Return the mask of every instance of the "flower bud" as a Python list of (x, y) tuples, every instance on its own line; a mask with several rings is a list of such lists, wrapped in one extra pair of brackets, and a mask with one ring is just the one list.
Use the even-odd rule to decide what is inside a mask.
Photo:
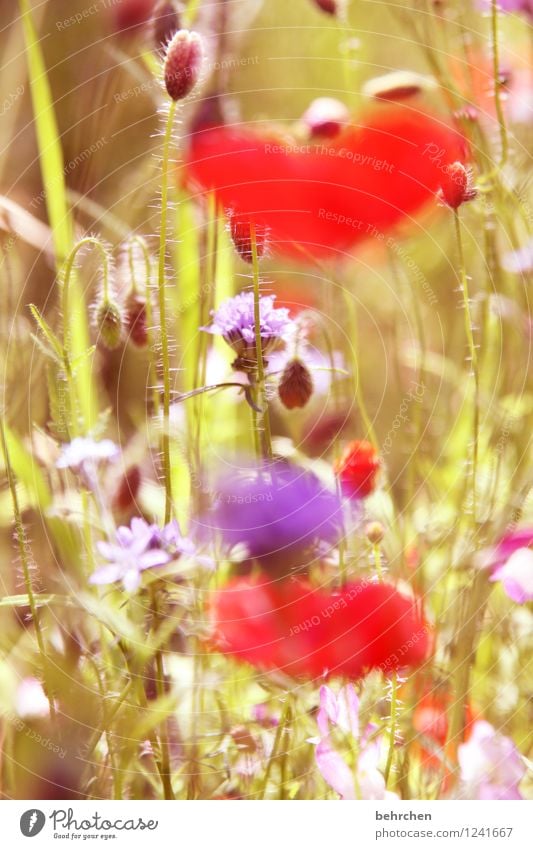
[(302, 117), (302, 120), (307, 127), (311, 137), (331, 138), (337, 135), (349, 120), (349, 111), (345, 104), (335, 98), (324, 97), (315, 99), (310, 105)]
[[(240, 257), (247, 263), (252, 263), (253, 259), (252, 236), (251, 228), (253, 223), (248, 219), (230, 212), (229, 217), (229, 229), (232, 240), (236, 250)], [(254, 223), (255, 231), (255, 238), (257, 258), (262, 258), (265, 252), (267, 243), (267, 231), (265, 227)]]
[(338, 13), (339, 4), (338, 0), (313, 0), (315, 6), (316, 6), (322, 11), (330, 15), (334, 16)]
[(382, 542), (384, 535), (385, 531), (383, 525), (378, 521), (373, 521), (368, 523), (365, 527), (365, 532), (366, 536), (370, 543), (374, 545), (378, 545)]
[(165, 48), (172, 39), (174, 35), (180, 28), (180, 17), (175, 4), (166, 0), (161, 0), (155, 7), (153, 15), (153, 26), (154, 40), (156, 49)]
[(231, 729), (230, 734), (237, 748), (250, 752), (255, 752), (257, 748), (257, 745), (251, 733), (245, 725), (237, 725)]
[(122, 339), (123, 321), (121, 309), (118, 303), (109, 297), (103, 299), (97, 307), (95, 315), (95, 324), (99, 337), (106, 348), (110, 350), (116, 349), (120, 344)]
[(119, 512), (124, 513), (134, 508), (138, 494), (141, 482), (141, 473), (138, 465), (134, 465), (129, 468), (126, 471), (121, 477), (112, 499), (113, 508)]
[(375, 489), (377, 476), (380, 469), (380, 460), (372, 444), (364, 440), (354, 440), (347, 445), (345, 451), (335, 466), (335, 471), (339, 478), (343, 494), (348, 498), (356, 500), (369, 496)]
[(144, 348), (148, 343), (148, 334), (146, 308), (146, 300), (141, 296), (132, 291), (125, 302), (126, 312), (125, 325), (128, 339), (138, 348)]
[(456, 162), (447, 166), (443, 179), (439, 193), (440, 199), (451, 209), (456, 210), (465, 202), (472, 200), (477, 196), (477, 191), (473, 185), (472, 172), (460, 162)]
[(377, 100), (394, 101), (403, 100), (429, 90), (436, 88), (435, 79), (407, 70), (402, 70), (385, 74), (367, 81), (363, 87), (363, 92), (366, 96)]
[(278, 388), (278, 394), (282, 403), (287, 409), (302, 408), (307, 404), (313, 392), (313, 382), (311, 374), (306, 365), (300, 360), (296, 358), (287, 363), (282, 374)]
[(183, 29), (175, 33), (167, 48), (164, 66), (164, 80), (167, 91), (172, 100), (178, 101), (188, 96), (199, 80), (204, 53), (202, 38), (196, 33)]

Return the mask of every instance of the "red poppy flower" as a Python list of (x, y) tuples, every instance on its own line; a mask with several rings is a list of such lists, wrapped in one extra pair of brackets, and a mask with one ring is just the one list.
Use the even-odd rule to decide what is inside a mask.
[(193, 134), (185, 164), (185, 182), (204, 191), (214, 190), (224, 208), (250, 217), (268, 230), (273, 250), (300, 258), (325, 256), (348, 250), (365, 239), (383, 239), (383, 235), (400, 222), (411, 218), (435, 195), (442, 182), (442, 175), (449, 164), (466, 159), (465, 141), (458, 132), (436, 117), (405, 105), (391, 105), (373, 112), (346, 128), (334, 139), (323, 142), (312, 140), (306, 143), (245, 127), (205, 125)]
[(371, 494), (375, 488), (377, 475), (380, 468), (379, 458), (372, 444), (363, 440), (354, 440), (349, 443), (335, 467), (336, 474), (339, 476), (343, 493), (346, 497), (354, 499), (363, 498)]
[(385, 673), (419, 664), (427, 657), (431, 642), (430, 632), (412, 600), (404, 596), (391, 585), (380, 583), (353, 582), (334, 592), (318, 589), (302, 578), (271, 582), (264, 575), (254, 578), (237, 578), (215, 593), (209, 605), (210, 618), (214, 627), (214, 644), (217, 649), (264, 670), (279, 670), (291, 676), (315, 677), (341, 675), (357, 678), (374, 668), (381, 668)]

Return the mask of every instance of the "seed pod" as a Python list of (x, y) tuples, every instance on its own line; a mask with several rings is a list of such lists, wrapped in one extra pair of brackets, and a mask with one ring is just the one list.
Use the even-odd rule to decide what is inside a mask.
[(99, 337), (106, 348), (113, 350), (119, 346), (122, 340), (123, 320), (121, 309), (119, 304), (114, 300), (108, 297), (103, 299), (96, 309), (95, 318), (95, 324)]
[[(252, 235), (251, 230), (252, 222), (247, 218), (229, 213), (229, 229), (232, 240), (236, 250), (240, 257), (247, 263), (253, 263)], [(254, 223), (257, 259), (262, 258), (265, 252), (267, 243), (267, 231), (264, 226)]]
[(313, 392), (313, 382), (311, 374), (306, 365), (300, 360), (296, 358), (287, 363), (282, 374), (278, 388), (279, 397), (282, 403), (287, 409), (302, 408), (307, 404)]
[(180, 17), (178, 12), (174, 3), (166, 0), (162, 0), (156, 4), (153, 15), (153, 24), (154, 40), (156, 49), (165, 48), (172, 39), (174, 35), (180, 28)]
[(447, 167), (444, 175), (439, 194), (440, 199), (451, 209), (456, 210), (465, 202), (472, 200), (477, 196), (477, 191), (473, 184), (472, 172), (460, 162), (455, 162)]
[(172, 100), (178, 101), (188, 96), (198, 82), (200, 76), (204, 54), (203, 41), (197, 33), (182, 29), (175, 33), (167, 48), (164, 66), (164, 81), (168, 94)]
[(146, 300), (141, 296), (133, 292), (131, 292), (126, 301), (126, 316), (125, 325), (128, 339), (138, 348), (144, 348), (148, 343), (148, 335), (146, 305)]

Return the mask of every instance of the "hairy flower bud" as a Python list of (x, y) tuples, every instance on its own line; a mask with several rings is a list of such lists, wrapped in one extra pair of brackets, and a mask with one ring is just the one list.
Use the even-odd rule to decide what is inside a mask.
[(122, 313), (120, 305), (113, 298), (105, 297), (96, 308), (95, 317), (95, 324), (99, 338), (107, 349), (114, 350), (120, 345), (122, 339), (123, 321)]
[[(231, 213), (229, 215), (229, 229), (232, 241), (239, 256), (247, 263), (252, 263), (253, 259), (252, 232), (252, 222), (247, 218)], [(255, 233), (256, 252), (258, 259), (262, 258), (265, 252), (267, 243), (267, 233), (266, 228), (254, 223)]]
[(126, 312), (125, 325), (128, 339), (138, 348), (144, 348), (148, 343), (148, 334), (146, 308), (146, 300), (138, 294), (131, 292), (126, 301)]
[(165, 48), (172, 39), (174, 35), (180, 28), (180, 17), (175, 4), (166, 0), (162, 0), (156, 4), (153, 15), (153, 26), (154, 40), (156, 49)]
[(313, 381), (309, 370), (305, 364), (300, 360), (296, 358), (287, 363), (282, 374), (278, 388), (278, 395), (283, 405), (288, 409), (301, 408), (305, 406), (309, 400), (313, 392)]
[(451, 209), (456, 210), (465, 202), (472, 200), (477, 196), (477, 191), (473, 184), (472, 172), (461, 163), (457, 161), (447, 167), (441, 186), (439, 194), (440, 199)]
[(204, 52), (202, 39), (197, 33), (182, 29), (175, 33), (167, 48), (164, 66), (164, 80), (167, 91), (172, 100), (178, 101), (188, 96), (198, 82), (201, 71)]

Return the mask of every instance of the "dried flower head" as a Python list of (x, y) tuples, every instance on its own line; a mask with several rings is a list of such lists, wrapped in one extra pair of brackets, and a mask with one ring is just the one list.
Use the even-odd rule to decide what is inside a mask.
[(451, 209), (456, 210), (464, 203), (474, 199), (477, 195), (477, 191), (474, 186), (472, 173), (471, 169), (464, 166), (461, 162), (458, 161), (447, 166), (439, 193), (440, 199)]
[(278, 387), (278, 394), (282, 403), (287, 409), (302, 408), (307, 404), (313, 393), (313, 382), (311, 374), (306, 365), (299, 358), (294, 358), (287, 363), (282, 374)]
[(182, 29), (175, 33), (168, 45), (164, 65), (164, 80), (166, 89), (171, 99), (175, 101), (181, 100), (188, 96), (196, 85), (200, 76), (204, 54), (203, 42), (201, 36), (195, 32)]
[[(257, 367), (254, 300), (253, 292), (244, 292), (223, 302), (219, 308), (212, 313), (213, 323), (208, 327), (202, 327), (204, 331), (217, 335), (221, 335), (236, 353), (237, 358), (233, 365), (235, 370), (247, 371)], [(261, 347), (263, 355), (282, 345), (294, 329), (294, 323), (289, 317), (288, 308), (278, 308), (274, 307), (275, 295), (259, 297)]]

